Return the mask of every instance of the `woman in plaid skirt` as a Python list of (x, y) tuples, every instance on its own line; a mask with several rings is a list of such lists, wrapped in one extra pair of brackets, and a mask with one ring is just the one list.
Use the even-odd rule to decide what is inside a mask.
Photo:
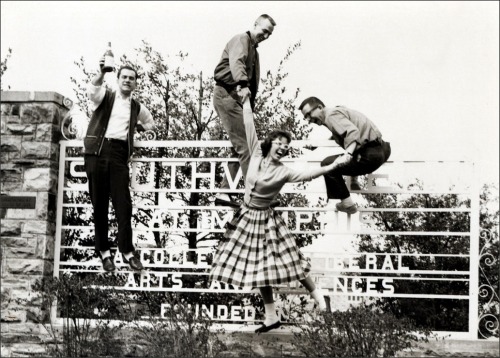
[(239, 287), (258, 287), (263, 298), (266, 317), (262, 326), (256, 330), (257, 334), (280, 327), (280, 321), (274, 303), (272, 286), (299, 280), (317, 302), (320, 309), (325, 311), (326, 307), (323, 295), (308, 274), (310, 270), (310, 263), (300, 251), (293, 236), (281, 216), (270, 207), (271, 201), (275, 198), (286, 183), (308, 181), (334, 169), (334, 163), (323, 167), (302, 171), (293, 170), (281, 163), (281, 159), (288, 154), (291, 137), (289, 133), (284, 131), (272, 131), (259, 147), (253, 120), (253, 114), (248, 99), (243, 106), (245, 130), (251, 158), (245, 182), (245, 191), (244, 202), (235, 213), (215, 254), (210, 274), (210, 279)]

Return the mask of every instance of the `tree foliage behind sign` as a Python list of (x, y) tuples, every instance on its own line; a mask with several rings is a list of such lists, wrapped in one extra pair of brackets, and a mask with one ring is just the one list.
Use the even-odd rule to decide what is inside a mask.
[[(129, 64), (138, 70), (139, 76), (138, 86), (133, 95), (151, 111), (156, 124), (156, 140), (188, 140), (192, 141), (215, 140), (228, 140), (227, 134), (222, 127), (212, 104), (214, 84), (213, 77), (202, 73), (192, 73), (187, 70), (187, 54), (180, 52), (174, 56), (163, 56), (144, 40), (140, 47), (136, 49), (134, 58), (123, 55), (117, 63), (117, 68), (123, 64)], [(269, 71), (261, 80), (260, 88), (256, 98), (255, 115), (256, 130), (260, 139), (272, 130), (278, 128), (290, 131), (294, 139), (304, 139), (310, 131), (308, 125), (296, 117), (295, 101), (299, 92), (297, 88), (291, 95), (284, 82), (288, 75), (284, 68), (285, 64), (296, 50), (300, 49), (300, 41), (288, 48), (276, 71)], [(168, 158), (230, 157), (230, 152), (225, 148), (192, 148), (141, 148), (135, 153), (149, 157)], [(166, 194), (136, 193), (136, 200), (157, 205), (161, 201), (166, 199), (171, 202), (180, 201), (190, 206), (209, 205), (210, 193), (184, 193)], [(86, 94), (86, 87), (96, 72), (87, 68), (84, 58), (75, 63), (81, 72), (78, 76), (71, 77), (78, 105), (90, 118), (91, 110)], [(190, 248), (196, 248), (199, 241), (217, 238), (217, 235), (210, 235), (200, 239), (197, 233), (185, 233), (180, 236), (187, 239)], [(155, 176), (157, 183), (170, 179), (171, 174), (160, 163), (156, 163)], [(188, 183), (186, 179), (190, 173), (190, 168), (186, 166), (176, 177), (178, 187), (187, 187)], [(134, 217), (135, 223), (147, 223), (151, 218), (151, 210), (140, 210)], [(174, 234), (155, 232), (155, 241), (158, 247), (162, 247)], [(295, 205), (305, 205), (308, 199), (300, 195), (295, 195), (292, 199), (284, 198), (284, 204)], [(198, 218), (198, 212), (186, 210), (187, 219), (194, 227)], [(111, 87), (111, 82), (115, 80), (114, 75), (108, 75), (106, 86)], [(310, 243), (311, 237), (298, 238), (301, 243)], [(217, 181), (221, 181), (222, 169), (217, 171)], [(296, 156), (301, 152), (294, 150), (291, 156)], [(203, 165), (199, 165), (198, 171), (204, 171)], [(141, 182), (141, 173), (137, 181)], [(166, 197), (160, 199), (160, 194)]]
[[(137, 89), (132, 95), (150, 110), (156, 124), (155, 139), (161, 141), (195, 141), (201, 143), (210, 140), (228, 140), (228, 136), (221, 124), (213, 105), (214, 80), (212, 75), (189, 70), (188, 54), (180, 52), (172, 56), (164, 56), (144, 40), (131, 56), (121, 56), (116, 65), (130, 64), (137, 69), (139, 76)], [(288, 74), (285, 70), (286, 63), (302, 44), (298, 42), (289, 47), (275, 70), (267, 72), (261, 79), (255, 105), (254, 118), (258, 138), (262, 139), (271, 131), (278, 128), (289, 131), (296, 140), (305, 139), (310, 131), (308, 124), (296, 115), (297, 100), (299, 89), (291, 91), (284, 85)], [(206, 192), (161, 193), (152, 191), (134, 192), (133, 199), (135, 204), (169, 207), (169, 205), (194, 207), (212, 205), (210, 200), (214, 193)], [(226, 158), (232, 156), (229, 148), (206, 148), (193, 146), (188, 148), (164, 147), (136, 148), (135, 157), (162, 158)], [(156, 161), (152, 169), (146, 165), (139, 167), (136, 179), (139, 184), (147, 183), (149, 171), (154, 170), (155, 188), (159, 188), (175, 176), (175, 188), (190, 188), (191, 165), (179, 167), (176, 173)], [(78, 106), (89, 118), (92, 113), (86, 93), (86, 87), (96, 73), (98, 58), (88, 67), (83, 57), (75, 63), (79, 70), (78, 74), (71, 77)], [(153, 232), (155, 248), (165, 248), (172, 242), (182, 242), (192, 249), (198, 248), (203, 241), (220, 239), (222, 234), (214, 233), (203, 236), (196, 232), (158, 232)], [(133, 227), (147, 226), (154, 214), (154, 209), (136, 208), (133, 217)], [(308, 206), (310, 201), (302, 194), (288, 194), (280, 197), (282, 206)], [(67, 210), (64, 219), (66, 225), (91, 225), (89, 216), (83, 216), (75, 210)], [(184, 209), (181, 214), (190, 228), (196, 228), (200, 214), (198, 210)], [(183, 294), (190, 301), (198, 303), (214, 303), (214, 294), (193, 294)], [(83, 236), (78, 233), (66, 232), (66, 245), (73, 244), (80, 239), (84, 239), (84, 245), (92, 245), (92, 236)], [(299, 246), (310, 244), (317, 234), (300, 234), (295, 236)], [(83, 259), (95, 253), (66, 252), (64, 259)], [(85, 194), (80, 193), (67, 199), (67, 203), (89, 202)], [(105, 87), (112, 88), (117, 72), (106, 75)], [(228, 301), (243, 300), (242, 296), (226, 294), (224, 299)], [(138, 246), (150, 245), (145, 235), (139, 235)], [(196, 172), (208, 170), (205, 163), (196, 165)], [(217, 168), (216, 181), (220, 184), (222, 177), (222, 168)], [(311, 231), (320, 229), (317, 217), (311, 225)], [(295, 157), (301, 154), (301, 149), (292, 149), (290, 156)], [(196, 183), (197, 188), (203, 188), (203, 179)], [(290, 215), (290, 224), (294, 226), (296, 218)], [(200, 276), (195, 280), (206, 281), (207, 276)], [(112, 241), (116, 234), (112, 231), (110, 237)], [(238, 187), (243, 189), (243, 179)], [(110, 224), (116, 227), (114, 219)], [(147, 139), (143, 134), (139, 139)], [(208, 283), (199, 281), (202, 286)], [(252, 294), (251, 301), (256, 301)], [(137, 292), (139, 296), (146, 293)]]
[[(395, 234), (378, 236), (370, 235), (360, 236), (358, 243), (359, 252), (389, 253), (394, 254), (443, 254), (451, 256), (442, 258), (432, 256), (423, 256), (405, 257), (404, 265), (412, 270), (459, 271), (469, 271), (470, 257), (458, 255), (467, 255), (471, 252), (469, 236), (416, 236)], [(429, 328), (433, 330), (468, 331), (468, 300), (384, 297), (375, 299), (376, 306), (399, 317), (408, 317), (415, 321), (419, 327)], [(479, 215), (468, 211), (445, 212), (413, 212), (378, 212), (373, 214), (373, 220), (371, 224), (381, 231), (388, 232), (422, 231), (427, 232), (461, 232), (466, 233), (470, 231), (470, 215)], [(491, 266), (480, 262), (480, 286), (485, 285), (490, 286), (492, 291), (498, 292), (498, 273), (499, 269), (498, 252), (498, 209), (491, 209), (492, 202), (498, 202), (498, 197), (493, 196), (491, 186), (485, 185), (480, 195), (480, 228), (490, 234), (480, 236), (480, 246), (483, 250), (482, 254), (493, 259)], [(397, 194), (367, 194), (368, 207), (383, 208), (470, 208), (470, 200), (452, 193), (439, 195), (433, 194), (415, 194), (402, 198)], [(419, 294), (435, 293), (454, 295), (468, 295), (470, 287), (467, 281), (446, 281), (446, 276), (435, 274), (434, 279), (444, 278), (440, 281), (425, 281), (400, 280), (394, 283), (396, 292)], [(480, 298), (480, 316), (491, 313), (498, 318), (499, 308), (498, 296), (494, 293)], [(422, 184), (417, 181), (412, 188), (423, 190)], [(413, 278), (424, 277), (419, 274), (412, 274)]]
[[(4, 75), (7, 70), (8, 67), (7, 66), (8, 59), (10, 58), (12, 53), (12, 49), (10, 48), (9, 48), (6, 55), (4, 56), (6, 57), (2, 59), (0, 65), (0, 79), (3, 78)], [(3, 86), (3, 80), (0, 80), (0, 90), (3, 90), (2, 84)], [(10, 86), (7, 86), (7, 89), (10, 89)]]

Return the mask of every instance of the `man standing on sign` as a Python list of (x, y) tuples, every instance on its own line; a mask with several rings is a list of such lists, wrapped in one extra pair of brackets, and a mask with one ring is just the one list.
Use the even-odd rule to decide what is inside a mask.
[[(253, 30), (236, 35), (226, 44), (219, 62), (215, 69), (214, 76), (216, 84), (214, 91), (214, 107), (231, 141), (233, 155), (238, 157), (239, 163), (231, 162), (227, 166), (234, 181), (240, 165), (244, 177), (246, 176), (250, 159), (250, 153), (246, 140), (242, 106), (246, 98), (250, 99), (251, 105), (253, 109), (260, 79), (259, 57), (257, 49), (259, 43), (269, 38), (273, 32), (276, 23), (269, 15), (263, 14), (256, 19)], [(216, 196), (215, 204), (239, 207), (240, 204), (227, 194), (222, 193)], [(224, 176), (220, 189), (229, 189), (228, 179)]]
[(154, 128), (154, 124), (152, 116), (148, 109), (130, 96), (137, 86), (137, 71), (129, 66), (122, 66), (118, 71), (118, 90), (114, 92), (102, 86), (106, 69), (103, 69), (104, 59), (100, 61), (100, 71), (92, 80), (88, 87), (88, 95), (95, 108), (90, 121), (84, 141), (84, 150), (85, 168), (88, 179), (89, 191), (94, 211), (95, 239), (95, 249), (101, 258), (104, 271), (113, 271), (115, 267), (110, 252), (110, 244), (108, 238), (108, 222), (109, 200), (110, 195), (115, 210), (118, 224), (118, 249), (122, 253), (124, 262), (129, 264), (133, 270), (142, 270), (143, 266), (139, 259), (134, 256), (134, 246), (132, 242), (132, 229), (131, 225), (132, 211), (132, 202), (129, 187), (129, 171), (128, 162), (133, 150), (133, 139), (135, 127), (139, 130), (150, 130)]
[(352, 214), (357, 212), (357, 206), (352, 200), (348, 189), (342, 176), (354, 176), (369, 174), (373, 172), (389, 159), (391, 152), (390, 143), (382, 141), (382, 135), (373, 122), (360, 112), (341, 106), (330, 108), (326, 107), (322, 101), (315, 97), (309, 97), (304, 100), (299, 107), (306, 120), (317, 125), (324, 125), (331, 131), (335, 142), (345, 150), (345, 154), (330, 156), (322, 161), (321, 165), (326, 166), (334, 162), (337, 164), (334, 169), (324, 174), (329, 204), (331, 204), (330, 199), (340, 199), (340, 202), (336, 203), (336, 210)]

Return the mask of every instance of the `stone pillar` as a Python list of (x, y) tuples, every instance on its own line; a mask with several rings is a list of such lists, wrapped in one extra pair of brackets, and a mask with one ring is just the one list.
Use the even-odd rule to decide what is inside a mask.
[[(1, 171), (0, 202), (4, 201), (0, 209), (1, 231), (1, 331), (2, 357), (11, 356), (34, 355), (43, 351), (40, 337), (43, 333), (43, 328), (31, 320), (27, 310), (36, 312), (41, 303), (32, 292), (32, 284), (43, 276), (53, 276), (54, 243), (55, 237), (59, 147), (61, 122), (68, 110), (66, 106), (68, 100), (56, 92), (33, 92), (1, 91)], [(20, 298), (26, 303), (19, 303)], [(27, 201), (32, 203), (26, 206)]]

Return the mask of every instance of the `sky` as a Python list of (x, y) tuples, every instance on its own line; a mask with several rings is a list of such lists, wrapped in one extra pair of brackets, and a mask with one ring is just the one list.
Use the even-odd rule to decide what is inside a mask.
[[(259, 46), (262, 73), (276, 69), (288, 48), (300, 40), (301, 46), (284, 66), (289, 76), (284, 84), (291, 90), (300, 88), (299, 101), (313, 95), (322, 99), (327, 106), (344, 105), (362, 112), (374, 121), (392, 147), (392, 160), (472, 160), (479, 164), (482, 182), (499, 182), (499, 2), (401, 2), (332, 2), (324, 1), (214, 2), (56, 1), (1, 1), (1, 59), (5, 59), (7, 48), (13, 50), (1, 87), (21, 91), (54, 91), (74, 100), (70, 77), (80, 73), (74, 63), (82, 56), (89, 67), (96, 66), (110, 40), (116, 58), (124, 54), (131, 58), (144, 39), (167, 58), (181, 51), (189, 53), (187, 67), (211, 75), (228, 40), (234, 35), (251, 29), (256, 18), (263, 13), (271, 15), (277, 23), (273, 35)], [(312, 138), (327, 136), (326, 131), (314, 130)]]

